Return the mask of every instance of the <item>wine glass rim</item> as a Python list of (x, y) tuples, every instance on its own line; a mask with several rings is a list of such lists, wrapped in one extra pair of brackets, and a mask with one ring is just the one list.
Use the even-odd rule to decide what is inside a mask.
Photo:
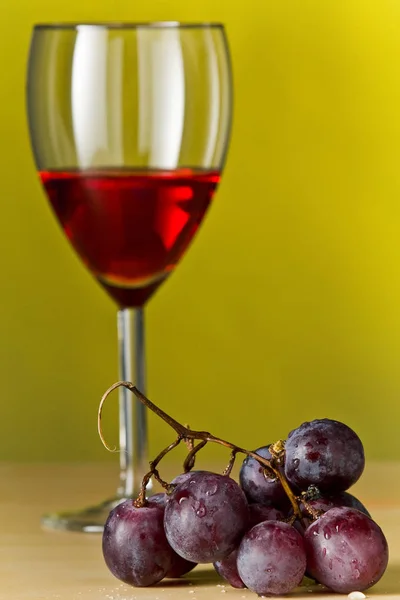
[(208, 28), (224, 29), (224, 24), (219, 22), (191, 22), (169, 21), (139, 22), (100, 22), (59, 22), (39, 23), (34, 25), (34, 30), (41, 30), (45, 29), (56, 30), (75, 30), (81, 27), (92, 27), (112, 30), (147, 29), (210, 29)]

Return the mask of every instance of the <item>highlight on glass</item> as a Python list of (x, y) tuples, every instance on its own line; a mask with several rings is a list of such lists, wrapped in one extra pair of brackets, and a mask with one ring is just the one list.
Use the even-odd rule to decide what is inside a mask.
[[(172, 273), (192, 242), (210, 206), (224, 166), (230, 136), (232, 112), (232, 74), (226, 34), (221, 23), (126, 23), (45, 24), (35, 26), (30, 47), (27, 81), (27, 106), (31, 143), (38, 173), (54, 213), (68, 240), (93, 276), (116, 303), (119, 346), (119, 378), (134, 382), (141, 391), (146, 392), (144, 307), (156, 290)], [(86, 531), (101, 531), (110, 509), (124, 498), (132, 497), (139, 489), (142, 476), (147, 469), (147, 436), (146, 409), (136, 400), (133, 406), (128, 390), (121, 388), (119, 401), (120, 485), (114, 496), (95, 507), (44, 516), (43, 522), (46, 527)]]

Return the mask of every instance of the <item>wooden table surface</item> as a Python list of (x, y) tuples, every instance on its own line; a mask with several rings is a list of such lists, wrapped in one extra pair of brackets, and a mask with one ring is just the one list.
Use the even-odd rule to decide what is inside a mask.
[[(116, 467), (108, 465), (22, 465), (0, 464), (0, 600), (142, 600), (226, 600), (257, 599), (257, 595), (247, 590), (236, 590), (217, 577), (210, 565), (198, 567), (179, 582), (164, 581), (152, 588), (131, 588), (115, 579), (107, 570), (101, 555), (101, 535), (43, 531), (40, 527), (40, 516), (46, 511), (77, 508), (96, 503), (112, 495), (117, 485)], [(390, 564), (382, 580), (365, 594), (376, 599), (400, 599), (400, 464), (368, 464), (362, 478), (352, 490), (362, 500), (386, 534), (390, 551)], [(332, 600), (341, 596), (329, 593), (320, 586), (312, 588), (299, 587), (287, 597)]]

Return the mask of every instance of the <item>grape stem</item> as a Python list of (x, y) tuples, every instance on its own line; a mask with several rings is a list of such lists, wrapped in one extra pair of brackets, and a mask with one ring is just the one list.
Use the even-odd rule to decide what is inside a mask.
[[(138, 400), (170, 426), (177, 434), (177, 439), (158, 454), (156, 458), (150, 462), (150, 471), (144, 476), (138, 497), (134, 502), (136, 507), (144, 506), (146, 502), (145, 495), (146, 487), (151, 477), (155, 478), (167, 491), (171, 491), (175, 487), (161, 479), (157, 467), (159, 463), (166, 455), (183, 441), (191, 448), (189, 453), (184, 463), (184, 469), (186, 473), (193, 468), (196, 454), (209, 442), (216, 443), (232, 450), (228, 465), (224, 472), (225, 476), (231, 473), (237, 453), (242, 453), (257, 460), (267, 471), (272, 473), (280, 482), (292, 505), (295, 517), (302, 518), (297, 499), (280, 468), (284, 459), (284, 443), (280, 440), (270, 447), (272, 458), (271, 460), (262, 457), (254, 452), (245, 449), (230, 442), (217, 437), (206, 431), (197, 431), (181, 424), (157, 406), (130, 382), (120, 381), (113, 384), (102, 396), (98, 411), (98, 432), (101, 440), (106, 449), (113, 452), (116, 448), (111, 448), (103, 435), (101, 422), (104, 403), (112, 392), (120, 387), (125, 387), (135, 395)], [(199, 441), (195, 445), (194, 441)]]

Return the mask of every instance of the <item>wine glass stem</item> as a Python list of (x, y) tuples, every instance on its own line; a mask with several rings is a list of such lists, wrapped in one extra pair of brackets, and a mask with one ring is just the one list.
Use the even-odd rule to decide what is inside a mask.
[[(135, 496), (139, 491), (142, 478), (147, 470), (147, 418), (146, 409), (126, 388), (120, 387), (119, 392), (119, 432), (120, 454), (120, 486), (118, 491), (119, 495), (125, 498)], [(144, 325), (144, 308), (125, 308), (118, 311), (119, 370), (119, 376), (121, 380), (133, 382), (140, 391), (146, 394), (145, 377), (145, 348)]]

